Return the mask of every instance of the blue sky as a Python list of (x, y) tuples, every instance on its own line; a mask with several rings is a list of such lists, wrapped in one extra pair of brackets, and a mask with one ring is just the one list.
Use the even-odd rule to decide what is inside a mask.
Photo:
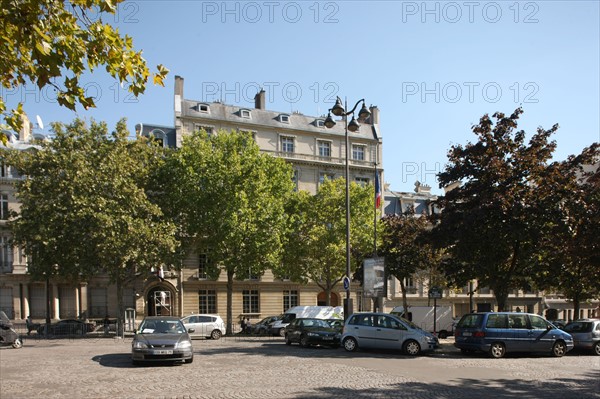
[(558, 122), (556, 159), (563, 159), (600, 139), (600, 1), (294, 1), (183, 1), (143, 0), (122, 3), (116, 16), (104, 18), (131, 36), (152, 67), (162, 63), (171, 70), (165, 88), (150, 86), (138, 100), (100, 71), (83, 78), (89, 93), (97, 96), (97, 109), (74, 113), (57, 106), (50, 89), (38, 93), (33, 87), (1, 92), (10, 106), (20, 99), (33, 120), (39, 114), (46, 125), (42, 132), (48, 134), (49, 121), (69, 122), (77, 116), (107, 121), (111, 127), (122, 117), (127, 117), (131, 131), (137, 122), (173, 125), (173, 79), (176, 74), (185, 78), (185, 98), (208, 101), (220, 99), (227, 103), (252, 106), (257, 87), (267, 90), (267, 109), (285, 112), (299, 111), (307, 115), (325, 114), (338, 95), (352, 104), (362, 98), (381, 109), (381, 132), (383, 137), (385, 180), (395, 191), (412, 191), (416, 180), (432, 186), (434, 193), (441, 193), (434, 175), (443, 168), (450, 145), (475, 140), (470, 128), (483, 114), (498, 111), (510, 113), (521, 104), (525, 111), (519, 127), (531, 134), (540, 126), (547, 129)]

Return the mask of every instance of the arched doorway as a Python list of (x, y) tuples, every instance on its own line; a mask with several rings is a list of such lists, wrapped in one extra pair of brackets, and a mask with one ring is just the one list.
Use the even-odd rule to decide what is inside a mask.
[[(325, 291), (323, 291), (318, 294), (317, 299), (317, 305), (320, 306), (325, 306), (327, 305), (326, 300), (327, 296)], [(332, 292), (331, 291), (330, 298), (330, 306), (337, 307), (335, 306), (340, 306), (339, 303), (339, 297), (336, 293)]]
[(147, 311), (147, 316), (169, 316), (174, 315), (173, 305), (175, 302), (171, 290), (164, 286), (156, 286), (149, 290), (146, 297)]

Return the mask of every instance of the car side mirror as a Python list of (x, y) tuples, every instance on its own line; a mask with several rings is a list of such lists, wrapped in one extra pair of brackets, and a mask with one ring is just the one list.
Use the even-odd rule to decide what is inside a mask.
[(551, 330), (554, 329), (554, 326), (553, 326), (549, 324), (548, 326), (547, 324), (547, 330)]
[(194, 333), (195, 331), (195, 329), (191, 328), (189, 330), (188, 328), (188, 333)]

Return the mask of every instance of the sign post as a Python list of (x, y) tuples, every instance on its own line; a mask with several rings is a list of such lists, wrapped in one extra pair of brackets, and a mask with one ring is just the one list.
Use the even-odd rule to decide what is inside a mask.
[(437, 299), (441, 299), (442, 297), (442, 289), (439, 287), (435, 287), (435, 286), (429, 289), (429, 298), (434, 300), (434, 318), (433, 331), (434, 335), (437, 335), (437, 324), (436, 326), (437, 318)]

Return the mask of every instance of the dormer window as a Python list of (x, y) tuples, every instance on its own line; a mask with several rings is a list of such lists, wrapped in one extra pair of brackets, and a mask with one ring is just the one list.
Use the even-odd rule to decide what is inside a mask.
[(325, 127), (324, 120), (318, 119), (314, 121), (314, 123), (316, 127), (323, 128)]
[(290, 115), (285, 114), (281, 114), (280, 116), (279, 114), (279, 121), (282, 123), (290, 123)]
[(208, 113), (209, 111), (209, 105), (205, 103), (198, 103), (197, 106), (197, 111), (199, 112)]
[(251, 115), (250, 110), (244, 109), (240, 109), (239, 113), (240, 117), (250, 119), (251, 117)]

